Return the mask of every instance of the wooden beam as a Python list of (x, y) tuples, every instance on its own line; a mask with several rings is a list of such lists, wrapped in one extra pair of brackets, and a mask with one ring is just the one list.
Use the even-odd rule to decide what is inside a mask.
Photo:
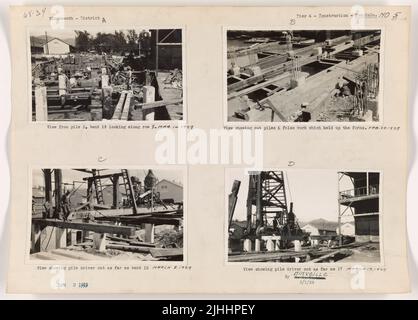
[(120, 118), (122, 114), (123, 109), (125, 100), (127, 93), (127, 91), (122, 91), (118, 102), (114, 111), (114, 113), (112, 117), (112, 120), (120, 120)]
[[(290, 72), (285, 72), (285, 73), (278, 75), (271, 79), (266, 81), (259, 84), (254, 85), (248, 88), (235, 92), (235, 91), (230, 93), (227, 98), (228, 100), (244, 95), (246, 95), (252, 92), (265, 87), (269, 85), (282, 80), (290, 76)], [(279, 86), (277, 90), (281, 89)]]
[(251, 262), (249, 261), (258, 262), (273, 261), (278, 260), (289, 259), (295, 257), (303, 257), (309, 254), (309, 251), (301, 252), (292, 252), (272, 251), (274, 252), (254, 253), (250, 253), (235, 255), (228, 255), (228, 262)]
[(159, 107), (163, 107), (169, 105), (179, 104), (183, 102), (183, 99), (175, 99), (171, 100), (165, 100), (157, 101), (153, 102), (143, 103), (138, 104), (143, 110), (156, 108)]
[[(111, 178), (116, 175), (120, 176), (123, 174), (121, 173), (111, 173), (113, 174), (99, 175), (98, 175), (94, 177), (84, 177), (83, 180), (84, 181), (92, 180), (103, 179)], [(89, 173), (91, 173), (90, 171)]]
[(310, 261), (308, 262), (313, 263), (321, 262), (324, 260), (329, 259), (327, 258), (332, 258), (336, 255), (341, 254), (346, 255), (344, 256), (350, 255), (352, 254), (351, 250), (345, 249), (341, 249), (330, 253), (317, 258)]
[(80, 230), (91, 231), (99, 233), (106, 233), (123, 235), (128, 236), (135, 236), (135, 228), (126, 226), (119, 226), (107, 224), (103, 224), (88, 222), (81, 222), (65, 221), (53, 219), (45, 219), (33, 218), (31, 223), (40, 225), (42, 227), (51, 226), (66, 229), (71, 229)]
[(118, 250), (134, 252), (139, 253), (151, 253), (149, 252), (153, 249), (149, 247), (139, 246), (126, 245), (112, 244), (107, 244), (106, 247), (106, 249), (114, 249)]
[(120, 120), (125, 120), (127, 122), (130, 109), (132, 96), (132, 92), (128, 92), (126, 96), (126, 98), (124, 104), (123, 110), (121, 114)]
[(106, 217), (96, 217), (96, 220), (111, 221), (115, 221), (133, 225), (139, 225), (144, 223), (148, 223), (158, 225), (179, 225), (183, 217), (171, 217), (168, 215), (165, 217), (154, 217), (150, 215), (140, 215), (136, 216), (129, 217), (131, 216)]
[(114, 236), (111, 236), (107, 235), (107, 238), (114, 241), (126, 242), (127, 243), (134, 246), (146, 247), (150, 247), (154, 248), (156, 246), (154, 243), (142, 242), (125, 238), (118, 237)]
[(154, 249), (150, 249), (150, 252), (153, 257), (156, 258), (162, 259), (163, 258), (171, 259), (176, 258), (182, 258), (183, 256), (183, 248), (152, 248)]
[(378, 217), (379, 213), (364, 213), (362, 214), (354, 214), (349, 216), (358, 217), (371, 216), (375, 216), (377, 215)]

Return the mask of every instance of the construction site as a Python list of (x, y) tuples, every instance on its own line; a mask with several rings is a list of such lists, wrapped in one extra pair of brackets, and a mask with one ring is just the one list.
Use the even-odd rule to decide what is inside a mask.
[(109, 32), (93, 30), (40, 31), (31, 33), (30, 40), (31, 49), (32, 121), (38, 121), (166, 121), (183, 119), (183, 92), (182, 29), (139, 29), (137, 30), (113, 30)]
[(158, 261), (183, 261), (183, 197), (182, 174), (179, 170), (107, 169), (42, 169), (32, 171), (32, 212), (30, 258), (40, 260), (107, 260), (112, 259), (123, 260)]
[(228, 121), (261, 122), (368, 122), (379, 121), (380, 53), (381, 30), (302, 30), (252, 31), (230, 30), (227, 33), (227, 79), (226, 84)]
[[(380, 174), (375, 172), (331, 172), (324, 174), (291, 173), (283, 171), (257, 171), (246, 174), (240, 173), (231, 174), (231, 191), (228, 195), (228, 262), (270, 262), (293, 263), (380, 263), (379, 213), (379, 192)], [(328, 183), (322, 185), (318, 178)], [(338, 199), (334, 196), (338, 188)], [(338, 187), (335, 182), (338, 175)]]

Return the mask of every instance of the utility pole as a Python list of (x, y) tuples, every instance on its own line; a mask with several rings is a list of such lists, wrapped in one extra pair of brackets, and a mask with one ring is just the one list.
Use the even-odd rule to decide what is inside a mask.
[(46, 50), (45, 49), (46, 52), (44, 53), (49, 54), (48, 42), (48, 38), (46, 30), (45, 33), (45, 48)]
[(156, 59), (155, 74), (157, 78), (158, 74), (158, 68), (159, 60), (158, 62), (159, 48), (159, 31), (160, 30), (156, 29)]

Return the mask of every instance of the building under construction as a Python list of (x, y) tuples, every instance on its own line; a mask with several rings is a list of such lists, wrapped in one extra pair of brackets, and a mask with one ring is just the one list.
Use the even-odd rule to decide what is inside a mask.
[(227, 31), (227, 89), (228, 121), (271, 122), (298, 122), (375, 121), (379, 120), (378, 98), (379, 94), (379, 72), (381, 31), (377, 30), (351, 30), (245, 31)]
[(87, 31), (74, 30), (74, 35), (67, 39), (64, 34), (50, 31), (40, 35), (31, 35), (32, 95), (32, 121), (82, 121), (121, 120), (128, 121), (183, 120), (183, 90), (182, 29), (152, 29), (150, 30), (116, 30), (110, 33), (98, 32), (94, 34)]
[[(356, 212), (354, 216), (355, 224), (355, 236), (344, 235), (341, 231), (341, 226), (348, 219), (340, 219), (345, 212), (338, 211), (338, 223), (328, 223), (319, 216), (313, 217), (312, 224), (304, 223), (304, 228), (297, 216), (298, 204), (288, 200), (289, 182), (286, 171), (262, 171), (260, 172), (250, 172), (248, 176), (248, 192), (246, 200), (246, 221), (233, 220), (235, 211), (242, 182), (238, 180), (234, 181), (229, 195), (228, 220), (228, 262), (308, 262), (312, 263), (343, 262), (376, 262), (380, 261), (378, 222), (378, 216), (379, 208), (377, 204), (379, 197), (379, 174), (347, 172), (341, 173), (353, 179), (356, 191), (340, 191), (338, 199), (330, 199), (336, 206), (345, 206)], [(315, 212), (315, 199), (310, 198), (306, 192), (303, 200), (312, 204), (312, 212)], [(362, 178), (367, 176), (368, 193), (364, 192), (365, 184)], [(317, 228), (315, 233), (311, 231), (320, 223), (325, 226)], [(335, 190), (337, 186), (327, 186)]]
[(350, 181), (352, 186), (351, 188), (342, 190), (339, 191), (339, 220), (341, 221), (347, 217), (351, 217), (354, 219), (355, 227), (355, 237), (357, 242), (372, 242), (379, 243), (379, 222), (380, 180), (380, 173), (376, 172), (339, 172), (339, 181), (346, 179)]
[[(164, 260), (183, 260), (183, 196), (179, 197), (176, 189), (176, 200), (161, 197), (158, 186), (160, 181), (152, 169), (142, 173), (143, 180), (126, 169), (117, 170), (93, 169), (42, 169), (37, 177), (43, 181), (33, 185), (32, 200), (31, 258), (43, 260), (69, 260), (73, 259), (90, 260), (113, 259)], [(165, 185), (167, 180), (163, 178)]]

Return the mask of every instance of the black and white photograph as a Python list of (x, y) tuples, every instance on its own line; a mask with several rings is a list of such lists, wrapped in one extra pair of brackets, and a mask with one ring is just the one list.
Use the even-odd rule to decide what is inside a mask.
[(381, 30), (230, 30), (226, 30), (226, 88), (227, 122), (267, 123), (272, 122), (377, 122), (381, 121), (380, 78)]
[(183, 206), (184, 194), (182, 170), (154, 169), (32, 169), (32, 201), (30, 249), (30, 259), (39, 260), (116, 260), (139, 261), (183, 261)]
[(32, 95), (32, 121), (100, 121), (104, 120), (121, 121), (174, 121), (183, 120), (183, 40), (182, 29), (154, 29), (138, 28), (126, 30), (109, 30), (97, 28), (79, 28), (81, 29), (47, 30), (38, 29), (30, 31), (30, 48)]
[(380, 192), (381, 174), (377, 172), (361, 172), (321, 170), (253, 171), (245, 172), (242, 168), (227, 169), (226, 176), (228, 211), (228, 262), (239, 262), (244, 263), (257, 262), (304, 263), (380, 263)]

